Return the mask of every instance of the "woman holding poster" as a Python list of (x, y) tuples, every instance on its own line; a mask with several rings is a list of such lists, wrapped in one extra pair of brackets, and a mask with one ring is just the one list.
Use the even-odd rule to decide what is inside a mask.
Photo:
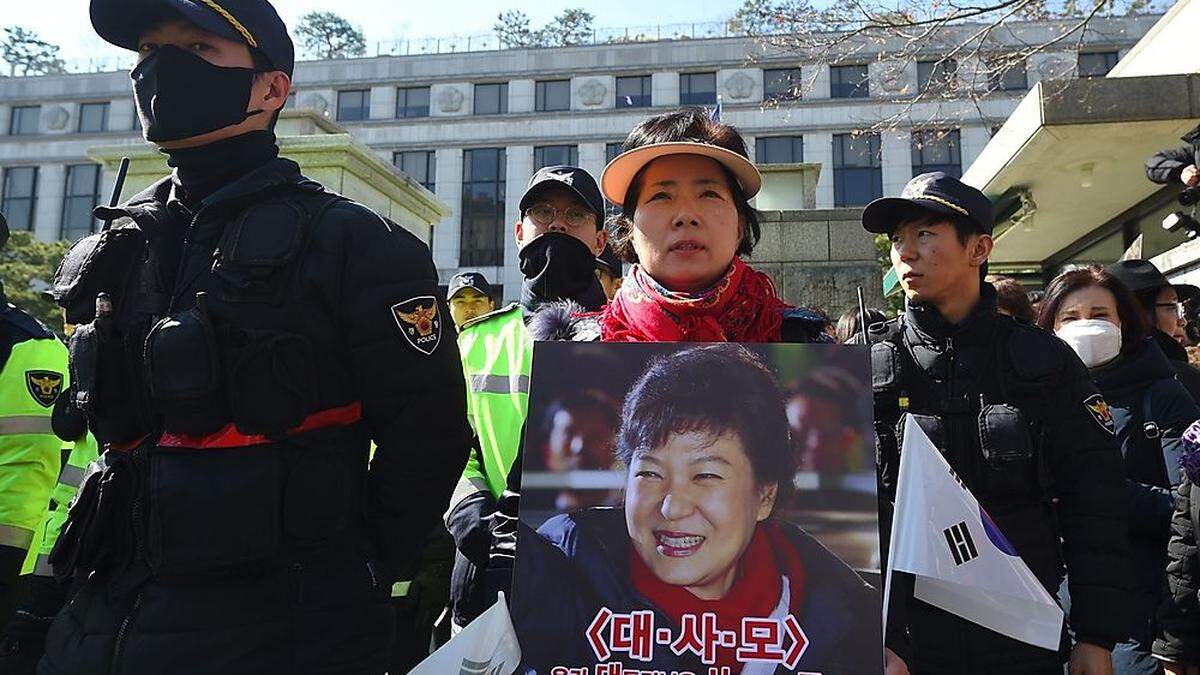
[(734, 127), (714, 120), (702, 108), (687, 108), (646, 119), (631, 132), (623, 144), (624, 152), (608, 163), (600, 183), (607, 200), (621, 206), (622, 213), (607, 224), (614, 253), (634, 265), (620, 291), (599, 313), (584, 313), (577, 305), (545, 308), (530, 324), (530, 333), (536, 340), (602, 340), (608, 342), (827, 342), (820, 318), (805, 310), (792, 307), (779, 298), (770, 277), (749, 267), (740, 257), (751, 253), (760, 236), (758, 214), (748, 201), (761, 189), (761, 174), (748, 158), (744, 140)]
[(883, 671), (880, 594), (812, 536), (777, 516), (788, 500), (795, 471), (783, 394), (772, 372), (757, 355), (740, 345), (724, 344), (682, 349), (653, 359), (625, 396), (616, 454), (625, 468), (624, 505), (618, 508), (593, 508), (550, 518), (536, 531), (521, 529), (514, 583), (513, 613), (526, 672), (544, 675), (628, 675), (657, 672), (700, 675), (769, 675), (786, 673), (875, 674)]

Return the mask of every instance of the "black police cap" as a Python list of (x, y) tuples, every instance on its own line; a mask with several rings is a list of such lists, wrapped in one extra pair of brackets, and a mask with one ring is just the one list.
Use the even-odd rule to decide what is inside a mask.
[(454, 275), (451, 280), (448, 287), (447, 296), (447, 300), (451, 299), (464, 289), (473, 289), (486, 296), (490, 296), (492, 292), (492, 287), (483, 274), (476, 272), (465, 272)]
[(1180, 301), (1188, 301), (1200, 294), (1200, 288), (1189, 284), (1173, 284), (1148, 260), (1125, 260), (1108, 265), (1105, 269), (1131, 291), (1136, 292), (1161, 288), (1170, 286), (1174, 288)]
[(101, 38), (119, 47), (137, 51), (139, 37), (154, 22), (162, 19), (164, 10), (173, 11), (189, 22), (211, 33), (243, 43), (262, 54), (274, 69), (282, 71), (291, 76), (294, 69), (294, 46), (284, 23), (268, 0), (91, 0), (90, 14), (93, 27)]
[(519, 208), (522, 213), (531, 206), (538, 195), (549, 185), (559, 184), (572, 191), (597, 218), (597, 228), (602, 227), (604, 218), (604, 202), (598, 185), (593, 177), (585, 170), (576, 166), (556, 165), (542, 168), (533, 174), (519, 203)]
[(900, 196), (877, 199), (868, 204), (862, 214), (862, 225), (869, 232), (888, 234), (899, 224), (907, 220), (929, 213), (961, 219), (974, 224), (980, 233), (991, 234), (994, 226), (994, 214), (992, 202), (980, 191), (943, 172), (932, 172), (919, 175), (908, 182)]

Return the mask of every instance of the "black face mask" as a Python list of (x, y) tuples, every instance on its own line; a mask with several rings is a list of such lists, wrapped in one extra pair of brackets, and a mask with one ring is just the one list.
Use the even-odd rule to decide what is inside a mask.
[(595, 258), (588, 246), (578, 239), (565, 233), (551, 232), (537, 237), (519, 250), (519, 266), (524, 278), (521, 301), (522, 306), (531, 310), (541, 303), (562, 300), (572, 300), (579, 303), (589, 310), (597, 309), (605, 304), (606, 298), (595, 272)]
[(250, 116), (264, 112), (260, 110), (247, 112), (255, 70), (248, 68), (220, 67), (184, 50), (168, 45), (159, 48), (140, 63), (131, 73), (136, 103), (146, 140), (153, 142), (172, 141), (194, 137), (243, 122)]

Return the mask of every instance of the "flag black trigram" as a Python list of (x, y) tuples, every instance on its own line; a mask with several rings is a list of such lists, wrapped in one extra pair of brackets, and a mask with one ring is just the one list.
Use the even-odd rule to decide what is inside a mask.
[(961, 522), (942, 531), (945, 537), (951, 553), (957, 565), (961, 565), (980, 556), (965, 522)]

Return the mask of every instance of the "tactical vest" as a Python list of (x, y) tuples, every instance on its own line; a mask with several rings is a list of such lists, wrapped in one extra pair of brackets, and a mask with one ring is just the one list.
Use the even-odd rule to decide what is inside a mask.
[[(313, 292), (303, 286), (302, 272), (316, 222), (340, 197), (305, 179), (202, 208), (193, 219), (180, 256), (169, 255), (173, 235), (169, 232), (164, 183), (155, 188), (157, 199), (132, 203), (121, 210), (133, 219), (77, 243), (61, 267), (54, 291), (76, 328), (71, 340), (73, 394), (99, 441), (109, 449), (104, 476), (85, 484), (50, 560), (56, 569), (85, 570), (143, 560), (157, 573), (200, 571), (275, 558), (291, 548), (346, 538), (362, 530), (363, 484), (368, 441), (358, 422), (361, 412), (346, 364), (335, 356), (341, 343), (331, 318), (337, 307), (311, 307)], [(111, 297), (111, 311), (97, 313), (99, 292)], [(178, 271), (168, 270), (178, 256)]]
[(479, 440), (478, 454), (469, 459), (457, 492), (463, 492), (463, 483), (468, 483), (476, 489), (485, 489), (498, 500), (506, 487), (509, 472), (520, 450), (522, 432), (527, 414), (533, 343), (526, 329), (523, 312), (518, 305), (514, 304), (466, 324), (458, 339), (467, 385), (468, 418)]
[(995, 321), (995, 335), (984, 345), (973, 345), (969, 361), (975, 372), (969, 372), (951, 338), (944, 349), (904, 335), (913, 329), (901, 318), (870, 328), (877, 458), (883, 492), (894, 498), (905, 415), (911, 415), (1048, 589), (1060, 582), (1062, 561), (1051, 503), (1051, 483), (1043, 445), (1041, 386), (1033, 372), (1022, 375), (1014, 370), (1009, 346), (1015, 330), (1024, 330), (1006, 321)]

